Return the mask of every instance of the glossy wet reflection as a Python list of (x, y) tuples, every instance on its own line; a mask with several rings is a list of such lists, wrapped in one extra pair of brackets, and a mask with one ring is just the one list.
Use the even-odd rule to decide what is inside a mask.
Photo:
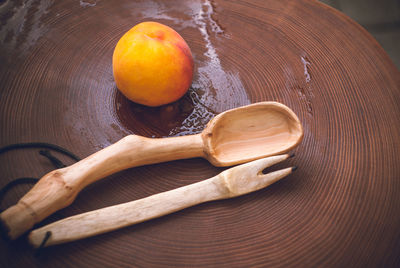
[(186, 95), (176, 102), (166, 105), (158, 107), (148, 107), (132, 102), (115, 89), (117, 91), (115, 101), (115, 107), (118, 118), (123, 126), (132, 133), (150, 137), (156, 137), (175, 136), (193, 134), (201, 132), (207, 123), (215, 114), (200, 102), (197, 93), (191, 88)]

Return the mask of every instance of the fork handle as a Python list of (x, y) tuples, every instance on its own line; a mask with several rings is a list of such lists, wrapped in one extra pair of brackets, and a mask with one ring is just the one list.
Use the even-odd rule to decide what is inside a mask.
[(203, 142), (200, 134), (187, 136), (153, 139), (134, 135), (130, 135), (111, 145), (70, 166), (52, 171), (44, 176), (39, 181), (26, 195), (21, 198), (17, 204), (9, 208), (0, 214), (0, 222), (3, 226), (7, 236), (11, 239), (15, 239), (30, 229), (37, 223), (58, 210), (70, 205), (75, 199), (77, 195), (83, 188), (92, 183), (111, 174), (127, 168), (173, 160), (196, 157), (204, 157), (203, 146)]
[(218, 175), (209, 179), (172, 190), (153, 195), (145, 198), (121, 204), (100, 209), (70, 217), (53, 223), (32, 231), (29, 235), (29, 241), (35, 248), (40, 246), (47, 232), (51, 232), (51, 235), (44, 246), (49, 246), (72, 241), (100, 234), (145, 221), (178, 211), (191, 206), (205, 202), (226, 197), (226, 192), (220, 183), (224, 183)]

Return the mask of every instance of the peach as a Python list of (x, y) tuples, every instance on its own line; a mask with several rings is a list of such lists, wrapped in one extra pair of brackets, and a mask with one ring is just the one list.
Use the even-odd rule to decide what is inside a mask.
[(189, 47), (183, 38), (173, 29), (165, 25), (155, 22), (143, 22), (133, 27), (121, 37), (116, 46), (113, 55), (113, 73), (116, 84), (121, 93), (134, 102), (148, 106), (159, 106), (173, 102), (182, 97), (187, 91), (192, 83), (194, 66), (192, 54)]

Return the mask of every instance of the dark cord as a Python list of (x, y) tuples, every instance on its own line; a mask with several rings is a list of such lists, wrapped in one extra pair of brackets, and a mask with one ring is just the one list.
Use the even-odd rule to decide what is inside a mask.
[(40, 256), (41, 253), (46, 243), (52, 234), (50, 231), (47, 231), (45, 234), (45, 235), (41, 243), (37, 249), (35, 253), (36, 258), (37, 257)]
[(51, 151), (45, 150), (40, 150), (39, 153), (43, 156), (44, 156), (49, 159), (52, 163), (57, 169), (61, 168), (66, 167), (66, 165), (62, 163), (59, 159), (53, 156), (50, 152)]
[(67, 150), (57, 145), (46, 143), (35, 142), (33, 143), (20, 143), (8, 145), (1, 148), (0, 149), (0, 154), (4, 153), (8, 151), (16, 149), (33, 148), (45, 148), (53, 150), (64, 154), (68, 156), (76, 161), (80, 161), (81, 159), (74, 154)]
[[(77, 161), (81, 159), (75, 155), (67, 150), (59, 146), (53, 144), (47, 143), (16, 143), (18, 144), (13, 144), (0, 148), (0, 154), (4, 153), (8, 151), (16, 149), (33, 148), (42, 147), (54, 150), (64, 154)], [(19, 184), (31, 183), (35, 183), (40, 179), (29, 177), (25, 177), (23, 178), (19, 178), (12, 181), (7, 184), (7, 185), (0, 189), (0, 204), (5, 195), (10, 189)], [(47, 150), (40, 150), (39, 153), (49, 159), (56, 168), (62, 168), (66, 166), (64, 163), (54, 156)], [(0, 207), (0, 212), (3, 211)]]
[[(6, 146), (0, 148), (0, 154), (4, 153), (8, 151), (16, 149), (35, 148), (45, 148), (53, 150), (61, 153), (71, 158), (76, 161), (80, 161), (80, 158), (75, 155), (67, 150), (59, 146), (47, 143), (17, 143), (19, 144), (14, 144)], [(19, 184), (32, 183), (36, 183), (39, 179), (37, 178), (25, 177), (23, 178), (19, 178), (12, 181), (7, 184), (7, 185), (0, 189), (0, 205), (5, 195), (10, 189)], [(66, 166), (63, 162), (51, 154), (49, 150), (40, 150), (39, 153), (49, 159), (56, 168), (62, 168)], [(47, 231), (44, 238), (36, 252), (34, 256), (39, 256), (43, 248), (50, 237), (52, 232)], [(0, 213), (3, 211), (0, 207)]]
[[(32, 183), (34, 184), (40, 179), (36, 178), (28, 177), (24, 177), (22, 178), (18, 178), (8, 183), (7, 185), (0, 189), (0, 204), (4, 197), (7, 192), (11, 189), (17, 185), (21, 184)], [(0, 212), (4, 211), (1, 208), (0, 207)]]

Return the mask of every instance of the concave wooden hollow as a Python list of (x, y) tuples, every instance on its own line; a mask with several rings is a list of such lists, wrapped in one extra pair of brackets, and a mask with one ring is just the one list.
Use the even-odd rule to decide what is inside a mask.
[(285, 105), (275, 102), (261, 102), (223, 112), (210, 121), (205, 130), (200, 134), (177, 137), (152, 139), (135, 135), (130, 135), (111, 145), (68, 167), (52, 171), (41, 178), (39, 182), (16, 204), (0, 214), (0, 219), (6, 230), (7, 236), (13, 240), (32, 228), (34, 224), (39, 222), (56, 211), (70, 205), (81, 190), (87, 185), (116, 172), (133, 167), (180, 159), (196, 157), (204, 157), (217, 166), (230, 166), (289, 151), (299, 144), (303, 136), (303, 129), (296, 115)]
[(227, 111), (220, 114), (210, 121), (207, 127), (203, 132), (203, 139), (206, 146), (206, 153), (215, 166), (227, 166), (241, 163), (268, 156), (287, 152), (296, 146), (301, 142), (303, 135), (303, 130), (300, 122), (294, 112), (284, 105), (276, 102), (262, 102)]

